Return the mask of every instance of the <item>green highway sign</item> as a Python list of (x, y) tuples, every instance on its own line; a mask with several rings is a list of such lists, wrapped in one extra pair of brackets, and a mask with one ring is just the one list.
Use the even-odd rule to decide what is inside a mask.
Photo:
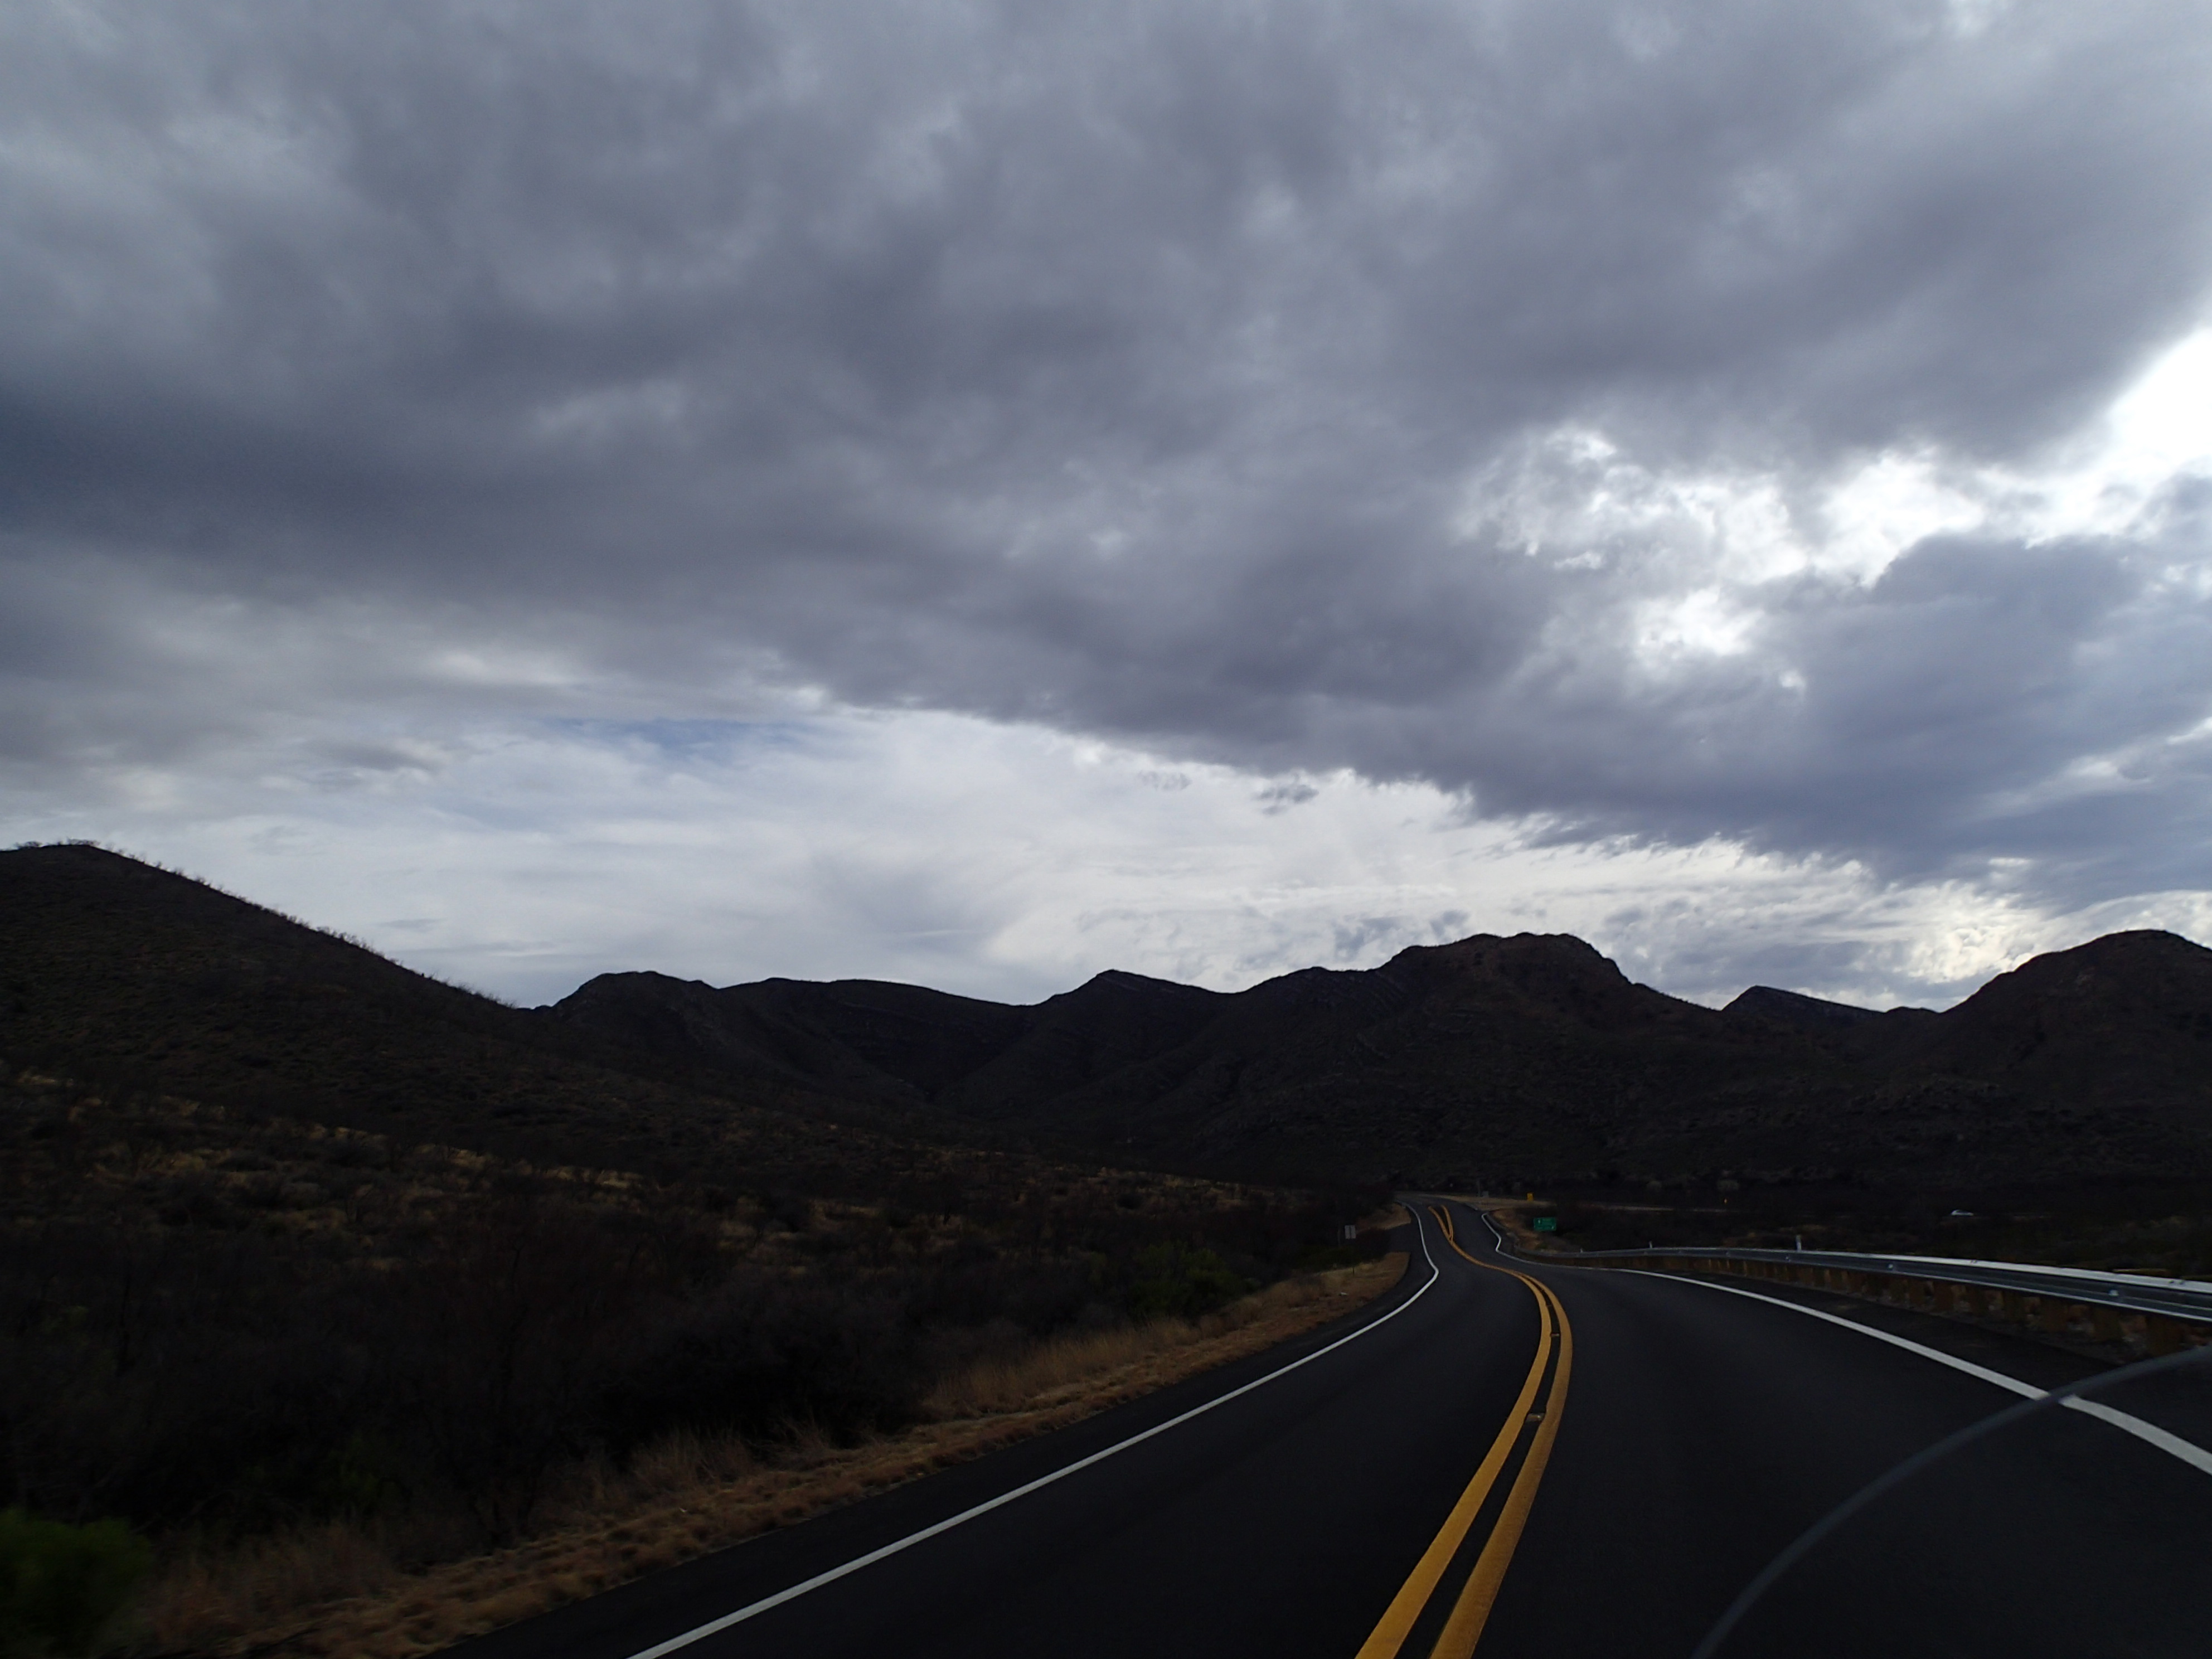
[(1537, 1217), (1533, 1223), (1534, 1229), (1538, 1231), (1550, 1232), (1557, 1231), (1557, 1218), (1551, 1216)]

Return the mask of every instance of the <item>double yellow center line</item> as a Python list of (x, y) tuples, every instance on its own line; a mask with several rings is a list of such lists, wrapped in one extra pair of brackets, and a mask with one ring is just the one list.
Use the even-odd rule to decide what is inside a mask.
[[(1512, 1455), (1533, 1425), (1517, 1474), (1447, 1620), (1430, 1651), (1431, 1659), (1469, 1659), (1482, 1633), (1521, 1535), (1554, 1442), (1566, 1398), (1572, 1358), (1572, 1334), (1564, 1308), (1549, 1288), (1525, 1274), (1478, 1261), (1457, 1243), (1451, 1217), (1443, 1206), (1430, 1206), (1448, 1244), (1470, 1263), (1518, 1279), (1537, 1299), (1540, 1333), (1534, 1360), (1510, 1413), (1446, 1521), (1358, 1654), (1357, 1659), (1396, 1659), (1455, 1558)], [(1552, 1374), (1540, 1411), (1532, 1411), (1548, 1369)]]

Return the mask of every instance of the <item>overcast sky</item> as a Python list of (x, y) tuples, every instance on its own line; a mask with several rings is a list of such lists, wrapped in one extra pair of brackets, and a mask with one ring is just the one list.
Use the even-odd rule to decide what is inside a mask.
[(1858, 1000), (1946, 1002), (2027, 953), (2132, 925), (2212, 937), (2212, 19), (2202, 3), (1585, 3), (1581, 0), (918, 3), (0, 2), (0, 838), (92, 838), (191, 870), (447, 975), (535, 1002), (606, 968), (653, 967), (723, 983), (773, 974), (896, 977), (1027, 1001), (1112, 965), (1223, 987), (1479, 931), (1575, 931), (1661, 988), (1712, 1001), (1757, 980)]

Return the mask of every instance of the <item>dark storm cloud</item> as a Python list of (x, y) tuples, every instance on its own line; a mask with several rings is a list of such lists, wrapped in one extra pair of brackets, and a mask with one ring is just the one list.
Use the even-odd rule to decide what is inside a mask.
[[(2183, 735), (2205, 719), (2212, 615), (2201, 591), (2176, 592), (2162, 580), (2155, 550), (2107, 542), (2061, 542), (2033, 546), (1937, 538), (1907, 552), (1869, 587), (1840, 593), (1815, 582), (1780, 596), (1752, 649), (1627, 715), (1613, 738), (1644, 737), (1633, 757), (1622, 743), (1607, 782), (1583, 793), (1592, 817), (1621, 830), (1691, 837), (1716, 823), (1754, 823), (1769, 844), (1850, 849), (1900, 875), (1969, 874), (1988, 858), (2053, 858), (2069, 866), (2075, 902), (2165, 887), (2200, 886), (2211, 872), (2190, 823), (2212, 807), (2203, 764), (2212, 744)], [(1525, 804), (1566, 786), (1548, 771)], [(1786, 664), (1803, 684), (1778, 685), (1772, 672)]]
[[(1642, 465), (1766, 476), (1795, 501), (1882, 449), (2022, 464), (2071, 432), (2200, 314), (2212, 275), (2212, 68), (2201, 16), (2175, 6), (1424, 3), (1117, 6), (287, 4), (10, 5), (0, 74), (0, 508), (17, 594), (100, 561), (106, 616), (10, 641), (12, 702), (90, 686), (82, 720), (19, 739), (53, 759), (284, 696), (284, 678), (116, 665), (149, 605), (392, 606), (451, 642), (555, 636), (580, 665), (684, 699), (741, 664), (856, 702), (1032, 719), (1268, 769), (1343, 766), (1465, 790), (1477, 810), (1548, 815), (1564, 835), (1729, 836), (1925, 872), (1996, 855), (2043, 858), (2094, 890), (2119, 861), (2202, 886), (2203, 744), (2168, 740), (2208, 713), (2207, 623), (2201, 518), (2124, 541), (1929, 541), (1869, 586), (1813, 573), (1749, 586), (1741, 648), (1654, 670), (1637, 644), (1651, 608), (1707, 581), (1680, 544), (1618, 529), (1577, 557), (1549, 557), (1480, 501), (1563, 429), (1600, 429)], [(362, 699), (471, 694), (389, 664), (346, 682)]]

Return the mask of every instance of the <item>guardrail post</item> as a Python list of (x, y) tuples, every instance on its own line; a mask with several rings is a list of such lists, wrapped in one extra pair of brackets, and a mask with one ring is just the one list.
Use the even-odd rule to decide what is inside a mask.
[(2124, 1340), (2124, 1332), (2118, 1310), (2102, 1304), (2091, 1304), (2093, 1332), (2096, 1340), (2116, 1343)]
[(2179, 1352), (2184, 1345), (2184, 1336), (2180, 1324), (2173, 1319), (2157, 1314), (2145, 1314), (2144, 1318), (2144, 1333), (2146, 1350), (2152, 1357), (2161, 1357)]

